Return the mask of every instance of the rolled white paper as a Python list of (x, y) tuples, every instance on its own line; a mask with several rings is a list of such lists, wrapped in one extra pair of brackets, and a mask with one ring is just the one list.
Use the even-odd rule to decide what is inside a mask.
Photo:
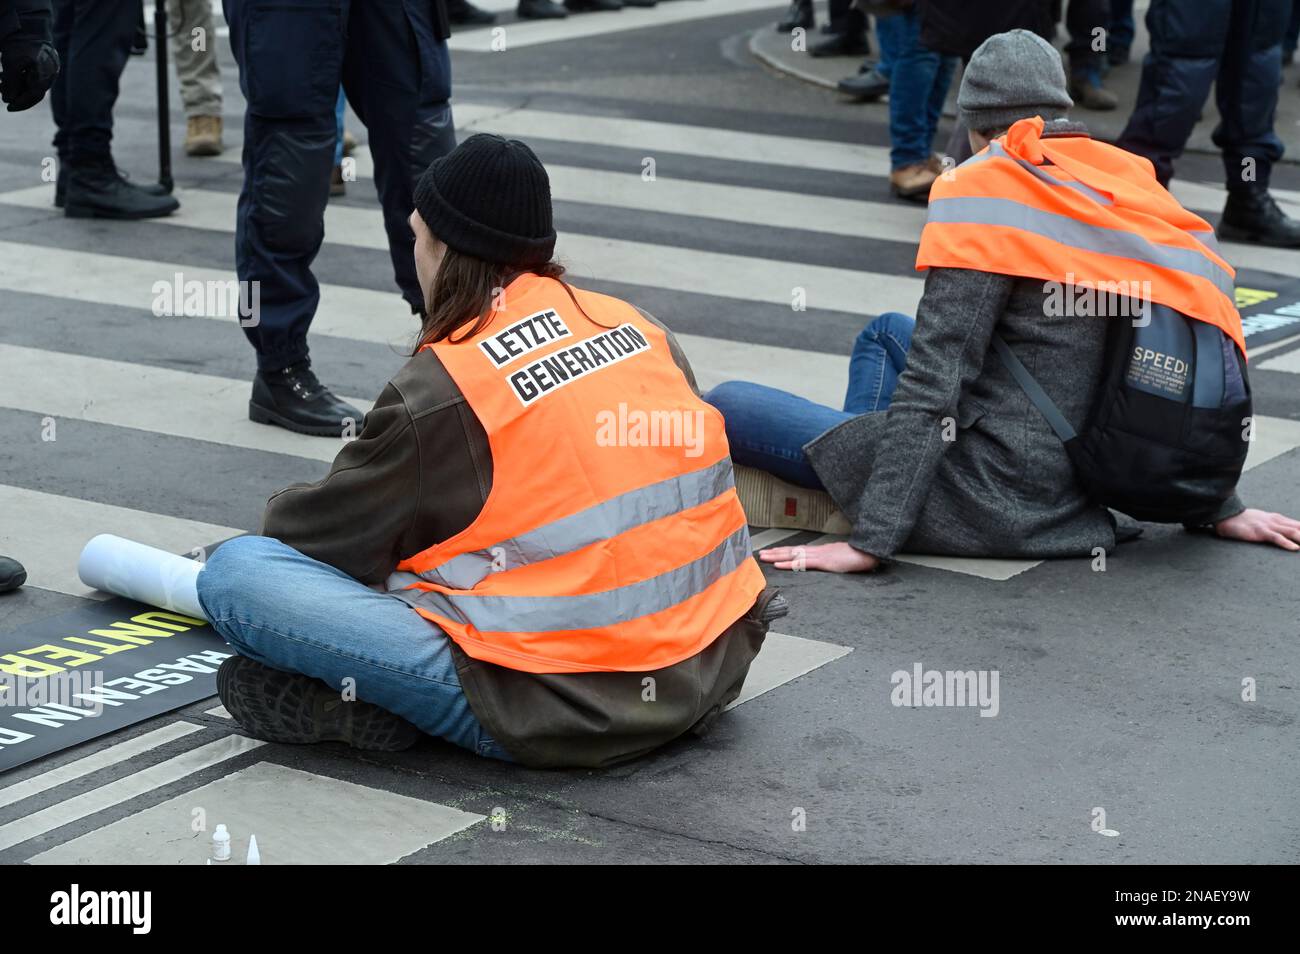
[(200, 562), (110, 534), (99, 534), (89, 541), (81, 553), (78, 564), (78, 576), (87, 586), (153, 606), (201, 619), (206, 619), (197, 597), (197, 578), (204, 566)]

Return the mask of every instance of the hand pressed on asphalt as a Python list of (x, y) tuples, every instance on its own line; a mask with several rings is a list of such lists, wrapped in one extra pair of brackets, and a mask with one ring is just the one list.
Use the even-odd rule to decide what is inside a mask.
[(805, 547), (779, 547), (760, 550), (759, 557), (763, 562), (775, 564), (777, 569), (792, 570), (818, 570), (841, 573), (866, 572), (876, 569), (881, 563), (876, 557), (858, 550), (844, 541), (817, 546)]
[(1252, 509), (1247, 509), (1232, 517), (1215, 524), (1216, 533), (1221, 537), (1248, 542), (1268, 543), (1290, 551), (1300, 550), (1300, 522), (1282, 514)]

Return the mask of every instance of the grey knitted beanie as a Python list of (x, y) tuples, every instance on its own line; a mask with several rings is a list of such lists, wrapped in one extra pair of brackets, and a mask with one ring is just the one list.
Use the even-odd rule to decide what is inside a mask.
[(974, 52), (966, 68), (957, 99), (959, 115), (969, 129), (979, 131), (1007, 128), (1018, 120), (1033, 116), (1042, 116), (1045, 121), (1062, 117), (1074, 104), (1068, 93), (1061, 56), (1051, 44), (1036, 34), (1024, 29), (1017, 29), (989, 37)]

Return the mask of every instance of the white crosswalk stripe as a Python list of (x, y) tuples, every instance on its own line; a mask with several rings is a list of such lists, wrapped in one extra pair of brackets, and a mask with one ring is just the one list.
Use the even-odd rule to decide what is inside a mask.
[[(918, 279), (828, 267), (569, 233), (560, 236), (555, 253), (576, 276), (617, 276), (626, 283), (689, 292), (703, 292), (728, 298), (789, 306), (798, 298), (809, 308), (854, 312), (862, 309), (864, 281), (870, 282), (876, 307), (883, 311), (913, 310), (924, 284)], [(156, 224), (234, 232), (236, 195), (202, 190), (177, 190), (183, 208), (175, 215), (150, 221)], [(330, 205), (325, 214), (326, 242), (385, 251), (389, 246), (381, 219), (372, 210)], [(0, 194), (0, 203), (45, 209), (52, 204), (52, 187), (44, 186)]]

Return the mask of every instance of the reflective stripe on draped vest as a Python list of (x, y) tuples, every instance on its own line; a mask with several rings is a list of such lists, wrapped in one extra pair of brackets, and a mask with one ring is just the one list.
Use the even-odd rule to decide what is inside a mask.
[(486, 431), (492, 454), (492, 488), (478, 517), (463, 532), (400, 563), (387, 588), (441, 627), (469, 656), (527, 672), (646, 671), (669, 666), (697, 654), (748, 611), (766, 584), (750, 550), (747, 522), (737, 496), (721, 414), (696, 396), (672, 358), (665, 333), (624, 301), (577, 289), (570, 293), (557, 281), (525, 273), (506, 287), (490, 322), (474, 337), (431, 345)]
[(942, 175), (933, 186), (915, 267), (956, 267), (1038, 279), (1164, 304), (1183, 314), (1223, 329), (1245, 354), (1241, 320), (1233, 299), (1234, 270), (1221, 256), (1210, 224), (1181, 206), (1155, 179), (1150, 162), (1116, 147), (1081, 136), (1042, 137), (1043, 119), (1035, 117), (1016, 122), (1006, 134), (957, 168)]

